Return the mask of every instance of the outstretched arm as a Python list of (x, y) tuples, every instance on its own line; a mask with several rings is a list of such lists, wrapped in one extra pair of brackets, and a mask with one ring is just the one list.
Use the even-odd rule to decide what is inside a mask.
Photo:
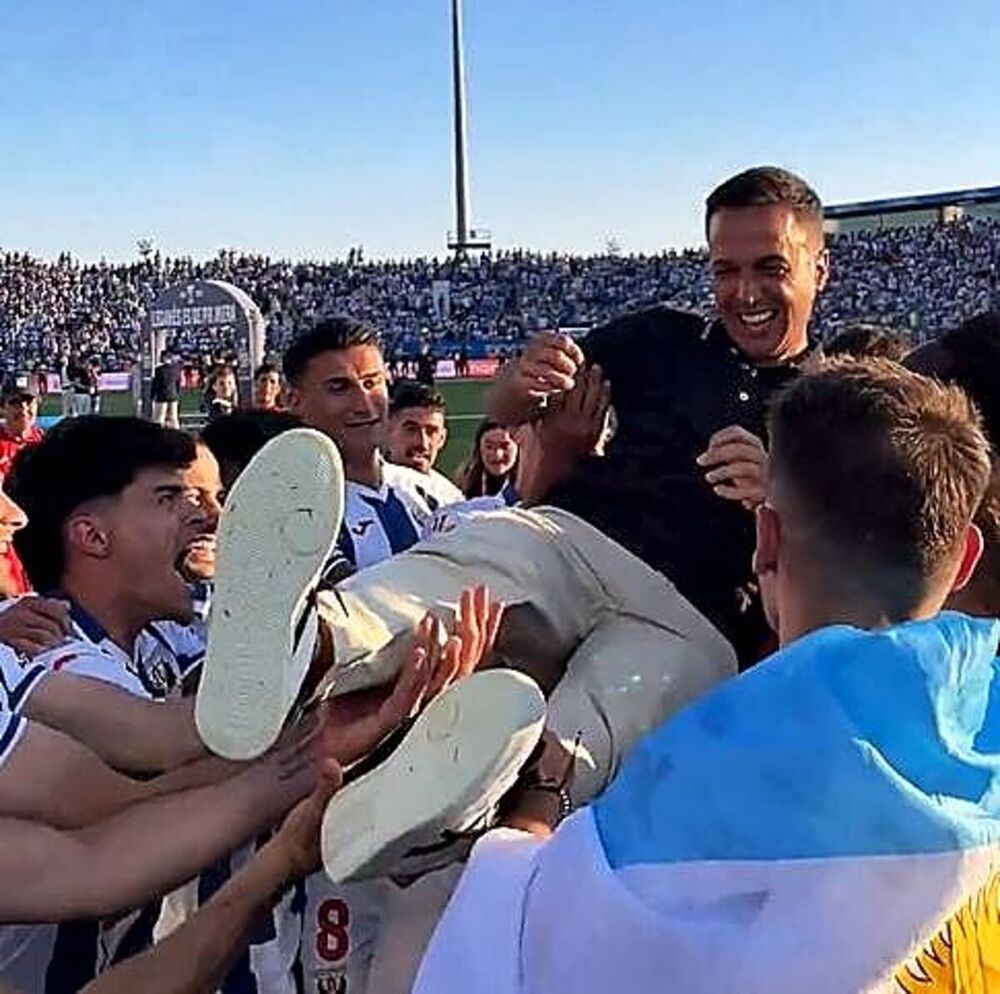
[(107, 916), (138, 905), (180, 884), (272, 825), (313, 787), (315, 777), (307, 742), (298, 743), (251, 766), (243, 773), (217, 785), (174, 793), (133, 804), (118, 814), (90, 826), (68, 831), (24, 820), (0, 819), (0, 876), (6, 882), (0, 893), (0, 921), (39, 922)]
[(391, 692), (380, 700), (366, 694), (323, 704), (318, 735), (321, 755), (332, 757), (321, 764), (319, 781), (312, 794), (291, 811), (277, 835), (206, 905), (158, 946), (106, 973), (85, 988), (84, 994), (128, 994), (140, 990), (147, 994), (211, 994), (245, 947), (255, 921), (290, 880), (307, 876), (320, 868), (319, 833), (328, 801), (341, 782), (341, 769), (336, 759), (347, 764), (361, 757), (418, 707), (472, 671), (493, 647), (503, 608), (491, 600), (485, 586), (464, 592), (454, 628), (443, 647), (437, 622), (428, 616), (412, 638), (405, 664)]
[(88, 746), (111, 766), (128, 772), (151, 773), (171, 769), (204, 755), (206, 751), (195, 730), (192, 699), (157, 702), (142, 699), (106, 682), (60, 670), (46, 675), (31, 692), (23, 706), (23, 712), (27, 717), (61, 731)]
[(327, 802), (340, 783), (340, 769), (335, 763), (324, 768), (317, 789), (291, 812), (279, 832), (198, 912), (157, 946), (102, 975), (83, 990), (85, 994), (131, 994), (136, 991), (154, 994), (212, 994), (247, 945), (255, 923), (288, 882), (314, 871), (319, 865), (317, 846), (320, 827)]

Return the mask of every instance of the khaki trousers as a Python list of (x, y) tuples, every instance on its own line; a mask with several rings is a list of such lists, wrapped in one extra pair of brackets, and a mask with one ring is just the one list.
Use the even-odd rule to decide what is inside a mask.
[(319, 613), (332, 630), (336, 662), (328, 677), (337, 693), (389, 681), (398, 670), (411, 633), (428, 610), (450, 621), (463, 588), (483, 583), (508, 606), (496, 649), (501, 662), (532, 674), (550, 694), (547, 725), (569, 749), (580, 738), (572, 791), (575, 804), (584, 803), (605, 787), (634, 741), (738, 668), (734, 651), (717, 629), (684, 599), (669, 581), (585, 522), (556, 508), (490, 510), (448, 520), (442, 532), (391, 559), (364, 570), (338, 585), (337, 593), (319, 594)]

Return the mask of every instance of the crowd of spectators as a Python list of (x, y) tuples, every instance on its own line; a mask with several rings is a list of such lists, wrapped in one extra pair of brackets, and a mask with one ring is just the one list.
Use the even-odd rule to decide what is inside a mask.
[[(591, 257), (506, 251), (463, 262), (443, 260), (367, 261), (359, 249), (340, 262), (293, 262), (226, 250), (213, 259), (167, 258), (153, 251), (129, 265), (83, 264), (64, 253), (51, 263), (15, 251), (0, 255), (0, 351), (8, 370), (58, 369), (60, 358), (75, 354), (98, 359), (103, 369), (121, 369), (138, 351), (144, 310), (163, 287), (194, 278), (227, 280), (244, 289), (259, 304), (268, 324), (268, 350), (276, 352), (320, 314), (340, 313), (371, 322), (383, 332), (388, 358), (415, 357), (428, 345), (437, 356), (511, 355), (537, 329), (587, 327), (658, 301), (701, 312), (711, 310), (711, 285), (704, 251), (689, 250), (651, 255), (609, 254)], [(948, 224), (855, 232), (830, 238), (833, 279), (815, 314), (814, 328), (824, 335), (847, 323), (870, 322), (908, 329), (919, 342), (973, 314), (996, 306), (1000, 276), (1000, 219), (964, 218)], [(185, 358), (207, 368), (233, 347), (224, 334), (189, 330), (172, 344)]]

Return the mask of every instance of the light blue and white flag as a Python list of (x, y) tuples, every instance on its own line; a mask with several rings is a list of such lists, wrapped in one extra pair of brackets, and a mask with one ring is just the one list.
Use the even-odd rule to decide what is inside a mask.
[(995, 659), (1000, 625), (949, 613), (875, 633), (837, 625), (814, 632), (690, 706), (638, 744), (609, 790), (590, 807), (577, 812), (544, 844), (515, 833), (491, 833), (480, 842), (423, 962), (417, 994), (645, 994), (846, 994), (894, 992), (983, 994), (1000, 988), (1000, 880), (992, 874), (1000, 863), (1000, 670)]

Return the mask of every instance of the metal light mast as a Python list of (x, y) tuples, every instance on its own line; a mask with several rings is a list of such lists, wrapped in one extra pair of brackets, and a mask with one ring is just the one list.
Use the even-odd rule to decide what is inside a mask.
[(464, 256), (471, 250), (490, 250), (490, 235), (488, 231), (473, 229), (469, 227), (469, 193), (468, 170), (467, 120), (462, 12), (462, 0), (451, 0), (452, 30), (453, 119), (454, 144), (455, 222), (455, 231), (449, 232), (448, 248), (455, 251), (458, 256)]

